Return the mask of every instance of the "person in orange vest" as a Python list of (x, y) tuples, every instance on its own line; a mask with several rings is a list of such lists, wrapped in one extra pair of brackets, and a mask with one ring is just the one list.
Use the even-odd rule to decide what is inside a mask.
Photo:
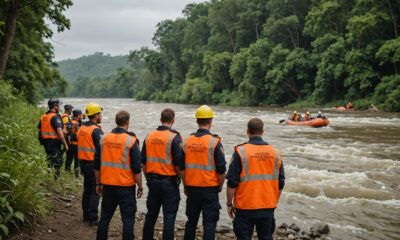
[(98, 222), (98, 211), (99, 197), (96, 193), (96, 184), (94, 168), (95, 149), (100, 147), (100, 140), (103, 134), (103, 132), (99, 124), (101, 123), (103, 110), (99, 104), (95, 103), (89, 103), (86, 107), (85, 111), (87, 116), (88, 116), (90, 121), (81, 126), (77, 133), (78, 147), (78, 158), (80, 162), (81, 172), (84, 178), (82, 202), (83, 218), (83, 222), (89, 222), (89, 226), (96, 226)]
[(184, 178), (185, 194), (187, 195), (186, 208), (186, 213), (188, 220), (186, 223), (184, 237), (185, 240), (191, 240), (195, 239), (196, 229), (200, 214), (202, 212), (203, 224), (203, 239), (210, 240), (215, 240), (215, 232), (221, 206), (219, 202), (218, 194), (221, 190), (224, 182), (226, 169), (226, 163), (223, 148), (220, 137), (210, 133), (214, 113), (210, 107), (203, 105), (197, 109), (195, 115), (199, 129), (188, 137), (183, 144), (183, 148), (185, 156), (185, 169), (183, 174)]
[(304, 115), (303, 121), (307, 121), (311, 120), (311, 117), (310, 112), (307, 111)]
[(61, 101), (58, 99), (52, 98), (48, 100), (48, 106), (49, 110), (42, 116), (38, 124), (38, 135), (39, 141), (44, 148), (47, 156), (48, 163), (50, 170), (52, 167), (55, 171), (55, 176), (56, 180), (60, 175), (60, 169), (63, 162), (61, 146), (62, 144), (64, 147), (64, 151), (68, 151), (68, 145), (64, 137), (63, 130), (63, 125), (59, 113)]
[[(100, 147), (96, 148), (95, 159), (96, 182), (97, 186), (96, 190), (99, 196), (103, 197), (101, 208), (101, 216), (97, 230), (97, 240), (106, 240), (108, 235), (108, 230), (109, 224), (118, 205), (119, 207), (123, 225), (122, 240), (131, 240), (135, 238), (134, 233), (135, 214), (137, 209), (136, 202), (136, 197), (139, 198), (143, 195), (139, 141), (134, 133), (128, 132), (130, 115), (127, 111), (121, 111), (116, 114), (115, 121), (117, 125), (111, 132), (105, 135), (101, 140)], [(136, 195), (136, 186), (138, 187)]]
[(144, 142), (141, 153), (142, 157), (142, 162), (149, 190), (147, 201), (147, 207), (148, 211), (146, 215), (143, 230), (143, 240), (153, 240), (154, 234), (154, 227), (158, 217), (162, 205), (164, 222), (163, 233), (163, 239), (174, 239), (174, 231), (175, 221), (179, 205), (180, 199), (179, 185), (180, 181), (181, 171), (184, 167), (183, 153), (181, 145), (182, 141), (180, 134), (175, 130), (172, 129), (175, 117), (175, 113), (171, 108), (167, 108), (161, 111), (161, 126), (149, 133)]
[(233, 224), (234, 233), (238, 239), (251, 240), (255, 226), (257, 233), (257, 239), (271, 240), (275, 227), (274, 211), (277, 206), (285, 181), (284, 170), (280, 151), (267, 143), (262, 138), (264, 125), (261, 119), (253, 118), (248, 123), (247, 133), (249, 141), (236, 146), (232, 157), (227, 176), (227, 204), (229, 216), (234, 219)]
[(73, 119), (67, 124), (67, 128), (69, 140), (69, 149), (67, 153), (65, 167), (65, 171), (70, 172), (71, 172), (71, 167), (73, 159), (74, 161), (74, 172), (76, 177), (79, 177), (79, 172), (78, 163), (79, 165), (78, 156), (78, 148), (77, 133), (82, 123), (82, 117), (83, 115), (81, 110), (76, 108), (72, 111)]

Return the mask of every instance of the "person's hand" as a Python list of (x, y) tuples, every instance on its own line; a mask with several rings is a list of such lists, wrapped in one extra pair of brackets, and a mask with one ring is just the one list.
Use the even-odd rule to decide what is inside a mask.
[(227, 209), (229, 217), (233, 219), (235, 218), (236, 212), (234, 207), (232, 206), (234, 205), (229, 205)]
[(96, 192), (100, 198), (101, 197), (103, 196), (103, 185), (97, 185), (96, 188)]
[(143, 194), (143, 188), (138, 188), (137, 193), (137, 198), (141, 198)]
[(65, 152), (68, 152), (69, 149), (68, 144), (65, 144), (64, 147)]

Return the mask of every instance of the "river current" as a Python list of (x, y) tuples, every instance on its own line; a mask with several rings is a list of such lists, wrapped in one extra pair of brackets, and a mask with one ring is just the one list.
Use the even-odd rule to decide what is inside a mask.
[[(286, 174), (286, 185), (275, 213), (277, 224), (286, 223), (295, 223), (303, 229), (309, 229), (313, 223), (322, 222), (328, 224), (331, 230), (330, 239), (400, 239), (400, 113), (336, 112), (329, 109), (310, 109), (312, 113), (321, 110), (330, 121), (330, 127), (316, 128), (289, 126), (277, 122), (291, 114), (289, 110), (282, 108), (244, 107), (231, 107), (213, 106), (215, 117), (211, 131), (221, 136), (228, 164), (232, 155), (234, 146), (247, 140), (246, 131), (247, 121), (254, 117), (261, 118), (265, 124), (264, 140), (281, 150)], [(68, 103), (83, 109), (88, 102), (94, 101), (102, 105), (104, 109), (102, 127), (106, 133), (114, 127), (114, 114), (120, 110), (126, 110), (131, 113), (130, 130), (136, 133), (141, 142), (148, 133), (158, 126), (161, 110), (166, 107), (172, 107), (176, 113), (175, 127), (184, 137), (197, 130), (193, 114), (198, 106), (178, 104), (143, 102), (130, 99), (88, 99), (68, 98), (63, 100), (64, 104)], [(231, 226), (231, 221), (226, 212), (226, 198), (224, 189), (220, 194), (221, 211), (219, 225)], [(185, 220), (185, 196), (181, 193), (181, 203), (177, 220)], [(145, 197), (138, 200), (138, 212), (146, 212)]]

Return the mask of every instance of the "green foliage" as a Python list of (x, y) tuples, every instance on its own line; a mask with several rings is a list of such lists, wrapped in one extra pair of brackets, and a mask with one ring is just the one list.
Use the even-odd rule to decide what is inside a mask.
[[(56, 1), (42, 0), (33, 1), (25, 0), (20, 0), (20, 9), (17, 18), (17, 26), (10, 53), (8, 58), (7, 65), (3, 78), (8, 82), (12, 84), (17, 93), (26, 100), (31, 103), (36, 103), (42, 98), (40, 90), (41, 88), (49, 89), (55, 86), (62, 86), (57, 90), (57, 94), (63, 94), (66, 85), (65, 81), (60, 75), (53, 61), (53, 48), (47, 40), (52, 37), (53, 33), (49, 26), (48, 21), (54, 24), (59, 32), (69, 28), (70, 24), (69, 20), (63, 15), (63, 11), (73, 4), (71, 0), (60, 0)], [(8, 9), (12, 1), (0, 1), (0, 9)], [(6, 22), (7, 16), (7, 11), (0, 11), (0, 22)], [(2, 24), (0, 31), (4, 36), (6, 24)]]
[(256, 106), (269, 104), (282, 106), (294, 103), (305, 105), (307, 100), (312, 105), (323, 105), (344, 101), (352, 101), (358, 109), (367, 107), (371, 103), (380, 104), (380, 108), (395, 111), (400, 110), (397, 103), (399, 89), (395, 88), (400, 68), (400, 44), (399, 40), (400, 24), (400, 5), (397, 0), (241, 0), (221, 0), (189, 5), (183, 10), (183, 17), (175, 20), (166, 20), (159, 23), (153, 38), (156, 49), (142, 48), (129, 54), (129, 64), (110, 76), (92, 77), (73, 82), (73, 95), (105, 97), (114, 96), (133, 97), (137, 99), (198, 104), (203, 103)]
[(99, 52), (92, 55), (84, 56), (74, 59), (70, 59), (57, 62), (58, 68), (61, 74), (64, 78), (70, 82), (74, 82), (79, 78), (86, 78), (103, 77), (111, 75), (117, 72), (118, 69), (124, 67), (128, 65), (128, 55), (118, 56), (113, 56), (107, 55), (101, 52)]
[(22, 102), (19, 97), (12, 97), (12, 89), (9, 84), (0, 83), (0, 98), (2, 101), (2, 108), (0, 108), (0, 240), (10, 232), (17, 230), (21, 224), (34, 224), (40, 217), (44, 215), (50, 206), (46, 196), (51, 191), (63, 191), (71, 185), (72, 179), (65, 176), (59, 180), (55, 181), (52, 173), (48, 171), (47, 164), (44, 151), (37, 139), (37, 123), (43, 111), (32, 105)]

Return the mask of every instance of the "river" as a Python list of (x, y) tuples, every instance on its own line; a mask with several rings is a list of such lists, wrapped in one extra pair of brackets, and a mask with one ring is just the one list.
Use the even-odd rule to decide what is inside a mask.
[[(309, 229), (313, 223), (322, 222), (329, 224), (331, 231), (329, 238), (334, 239), (400, 239), (400, 113), (334, 112), (329, 109), (322, 109), (323, 114), (330, 119), (330, 126), (322, 128), (296, 127), (277, 123), (290, 114), (289, 110), (282, 108), (244, 107), (228, 107), (214, 106), (215, 118), (213, 122), (212, 132), (218, 134), (222, 139), (227, 161), (231, 158), (234, 146), (247, 140), (246, 131), (247, 121), (253, 117), (261, 118), (265, 124), (264, 140), (282, 150), (283, 158), (286, 174), (286, 184), (276, 212), (277, 225), (284, 222), (288, 224), (295, 223), (303, 229)], [(136, 133), (141, 141), (145, 138), (146, 134), (158, 126), (161, 110), (166, 107), (172, 107), (176, 112), (175, 128), (185, 137), (197, 129), (194, 118), (194, 112), (198, 106), (178, 104), (143, 102), (126, 99), (85, 99), (71, 98), (63, 100), (64, 104), (68, 103), (83, 109), (89, 101), (99, 102), (104, 109), (102, 126), (106, 133), (113, 128), (115, 113), (120, 110), (126, 110), (131, 113), (130, 130)], [(226, 212), (226, 204), (225, 190), (219, 195), (222, 208), (219, 225), (231, 226), (231, 221)], [(185, 198), (183, 194), (178, 219), (185, 220)], [(138, 210), (146, 213), (145, 198), (138, 200)], [(315, 112), (321, 109), (309, 109)]]

